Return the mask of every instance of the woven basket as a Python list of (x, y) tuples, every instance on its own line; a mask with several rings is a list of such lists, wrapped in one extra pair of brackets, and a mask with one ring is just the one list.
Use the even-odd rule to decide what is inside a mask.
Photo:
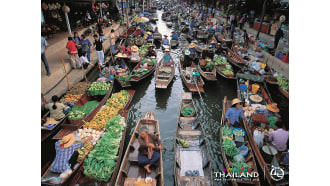
[(193, 110), (193, 107), (189, 106), (184, 106), (181, 110), (181, 111), (180, 111), (182, 116), (185, 117), (194, 117), (196, 113), (195, 109), (194, 112), (192, 115), (184, 115), (182, 112), (182, 109), (186, 107), (188, 108), (192, 108)]
[(85, 116), (79, 119), (72, 119), (68, 118), (70, 124), (77, 124), (81, 122), (84, 118)]

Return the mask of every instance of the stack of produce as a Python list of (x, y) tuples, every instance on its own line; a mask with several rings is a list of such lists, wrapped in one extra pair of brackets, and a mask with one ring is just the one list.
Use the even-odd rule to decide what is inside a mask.
[(181, 139), (179, 140), (180, 144), (184, 147), (182, 148), (189, 148), (190, 146), (191, 145), (187, 142), (183, 140), (185, 139)]
[(148, 51), (148, 47), (150, 44), (151, 43), (143, 45), (139, 48), (139, 55), (140, 57), (144, 57)]
[(121, 140), (122, 134), (126, 125), (125, 120), (126, 119), (117, 114), (117, 116), (108, 121), (106, 126), (108, 131), (103, 136), (95, 146), (94, 150), (89, 153), (88, 158), (85, 159), (84, 164), (84, 174), (91, 177), (97, 178), (98, 181), (102, 181), (106, 182), (109, 181), (115, 168), (118, 157), (117, 155)]
[(71, 119), (79, 119), (84, 117), (85, 115), (86, 114), (82, 111), (78, 110), (73, 110), (75, 111), (70, 111), (68, 115), (68, 118)]
[(214, 55), (213, 61), (214, 60), (216, 66), (219, 65), (226, 65), (230, 63), (227, 62), (227, 58), (222, 56)]
[(125, 85), (126, 85), (126, 84), (131, 77), (131, 75), (125, 75), (127, 74), (123, 75), (119, 75), (118, 77), (114, 77), (119, 80)]
[[(230, 64), (227, 64), (226, 67), (220, 66), (218, 68), (223, 74), (228, 75), (234, 75), (234, 73)], [(225, 68), (228, 66), (229, 66), (229, 68)]]
[(232, 129), (230, 126), (226, 125), (225, 125), (222, 130), (222, 137), (223, 141), (225, 139), (232, 139), (233, 138)]
[(111, 96), (111, 98), (109, 98), (104, 106), (96, 115), (91, 121), (86, 123), (83, 127), (84, 128), (89, 128), (94, 129), (98, 131), (103, 131), (107, 122), (112, 118), (117, 115), (118, 111), (122, 109), (125, 105), (129, 98), (129, 94), (126, 90), (122, 90), (118, 93), (116, 93)]
[(277, 76), (277, 83), (284, 91), (289, 92), (289, 83), (286, 77), (282, 76)]
[(228, 139), (226, 139), (223, 141), (223, 145), (226, 155), (232, 158), (233, 157), (238, 154), (238, 150), (233, 143), (232, 140)]
[(93, 82), (90, 87), (87, 91), (87, 95), (90, 96), (101, 95), (105, 95), (109, 89), (111, 85), (110, 83), (101, 82), (101, 81), (99, 82)]
[(73, 95), (75, 94), (70, 93), (66, 94), (61, 100), (60, 98), (60, 102), (72, 103), (76, 103), (81, 97), (83, 94)]
[(74, 95), (80, 95), (84, 93), (88, 88), (89, 87), (89, 83), (85, 82), (80, 82), (78, 83), (73, 87), (71, 89), (68, 93), (70, 93)]
[(94, 146), (101, 137), (102, 137), (103, 133), (104, 132), (94, 130), (94, 129), (85, 128), (83, 129), (78, 129), (78, 134), (77, 134), (79, 138), (81, 138), (83, 140), (88, 137), (91, 136), (93, 136), (93, 144)]
[(155, 59), (145, 59), (140, 62), (143, 64), (145, 64), (146, 63), (151, 66), (155, 65), (157, 62), (157, 60)]

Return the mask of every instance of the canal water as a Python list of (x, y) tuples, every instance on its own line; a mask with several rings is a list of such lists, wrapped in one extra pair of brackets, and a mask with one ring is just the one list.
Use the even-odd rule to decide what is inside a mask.
[[(164, 182), (165, 186), (171, 186), (175, 185), (174, 180), (174, 155), (173, 150), (176, 127), (178, 119), (181, 100), (181, 93), (188, 92), (180, 76), (178, 66), (182, 51), (180, 45), (175, 49), (171, 49), (171, 55), (175, 63), (175, 76), (172, 82), (166, 90), (155, 90), (155, 79), (154, 75), (145, 79), (132, 87), (136, 92), (132, 101), (129, 107), (129, 114), (127, 124), (127, 130), (125, 144), (125, 150), (129, 141), (135, 126), (139, 119), (143, 117), (146, 112), (154, 112), (156, 120), (159, 120), (160, 128), (160, 134), (163, 147), (168, 149), (163, 154), (163, 162)], [(226, 80), (218, 76), (218, 81), (212, 82), (205, 81), (204, 92), (201, 99), (198, 94), (193, 94), (193, 99), (199, 117), (201, 122), (204, 127), (212, 162), (212, 167), (214, 172), (220, 172), (224, 168), (219, 141), (220, 139), (220, 122), (222, 110), (222, 101), (226, 95), (228, 99), (232, 99), (236, 97), (236, 81), (230, 80)], [(279, 104), (283, 118), (288, 121), (288, 101), (278, 92), (276, 88), (269, 87), (270, 91), (275, 92), (275, 96), (273, 96), (273, 100)], [(163, 20), (161, 20), (162, 11), (157, 10), (156, 14), (158, 18), (157, 25), (151, 24), (153, 27), (158, 26), (159, 31), (162, 35), (166, 34), (170, 37), (172, 28), (168, 28)], [(97, 78), (98, 73), (98, 69), (96, 68), (89, 74), (90, 80)], [(218, 181), (214, 181), (214, 186), (229, 185), (229, 183)], [(158, 60), (163, 54), (158, 44), (156, 49)], [(179, 26), (176, 20), (172, 27), (178, 32)], [(121, 87), (116, 83), (114, 87), (114, 92), (120, 91)]]

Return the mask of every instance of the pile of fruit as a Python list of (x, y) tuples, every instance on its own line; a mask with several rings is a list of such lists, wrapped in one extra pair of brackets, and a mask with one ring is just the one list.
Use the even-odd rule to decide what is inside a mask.
[(92, 129), (85, 128), (83, 129), (78, 129), (78, 133), (77, 136), (83, 140), (84, 139), (90, 136), (93, 136), (92, 144), (95, 145), (100, 138), (102, 137), (103, 133), (104, 132), (94, 130)]
[(84, 117), (85, 115), (86, 114), (82, 111), (76, 110), (72, 111), (70, 111), (68, 115), (68, 118), (71, 119), (79, 119)]
[(70, 93), (74, 95), (80, 95), (82, 94), (88, 89), (89, 85), (87, 82), (80, 82), (78, 83), (73, 87), (71, 89), (68, 93)]
[(97, 178), (98, 181), (102, 181), (106, 182), (109, 181), (115, 168), (118, 157), (117, 155), (119, 147), (121, 142), (122, 134), (126, 125), (125, 120), (126, 119), (118, 115), (111, 119), (107, 124), (108, 130), (98, 142), (95, 146), (94, 150), (89, 153), (88, 158), (85, 159), (84, 164), (84, 174), (91, 177)]
[(150, 44), (149, 42), (148, 44), (142, 45), (139, 49), (139, 55), (140, 57), (144, 57), (148, 51), (148, 47)]
[(111, 85), (110, 83), (100, 82), (93, 82), (90, 87), (87, 91), (87, 95), (90, 96), (101, 95), (105, 95), (109, 89)]
[(214, 55), (214, 58), (213, 59), (215, 63), (215, 65), (226, 65), (230, 63), (227, 62), (227, 58), (222, 56)]
[(223, 141), (223, 145), (226, 155), (232, 158), (233, 157), (238, 154), (238, 150), (234, 144), (233, 144), (232, 140), (228, 139), (226, 139)]
[(289, 92), (289, 83), (286, 77), (282, 76), (277, 76), (277, 83), (284, 91)]
[(67, 93), (69, 94), (64, 95), (64, 97), (60, 99), (60, 102), (73, 103), (75, 103), (80, 99), (83, 94), (75, 95), (71, 93)]
[[(233, 68), (228, 69), (224, 67), (218, 67), (218, 68), (223, 74), (228, 75), (234, 75), (234, 73), (232, 69)], [(228, 65), (230, 65), (229, 63)]]
[(145, 59), (140, 62), (143, 64), (145, 64), (146, 63), (151, 66), (155, 65), (157, 62), (157, 60), (155, 59)]
[(180, 144), (184, 147), (182, 148), (189, 148), (190, 144), (182, 139), (179, 140)]
[(107, 122), (112, 118), (117, 115), (118, 111), (122, 109), (125, 105), (129, 98), (129, 94), (126, 90), (122, 90), (118, 93), (116, 93), (111, 96), (111, 98), (109, 98), (104, 106), (96, 115), (91, 121), (86, 123), (83, 127), (84, 128), (89, 128), (94, 129), (98, 131), (103, 131), (105, 127)]

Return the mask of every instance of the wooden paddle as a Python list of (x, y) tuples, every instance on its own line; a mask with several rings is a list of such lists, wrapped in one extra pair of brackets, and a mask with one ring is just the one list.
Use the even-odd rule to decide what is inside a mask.
[(68, 90), (70, 90), (70, 85), (69, 81), (68, 76), (64, 62), (63, 57), (60, 59), (62, 59), (62, 63), (64, 68), (67, 81), (68, 85)]

